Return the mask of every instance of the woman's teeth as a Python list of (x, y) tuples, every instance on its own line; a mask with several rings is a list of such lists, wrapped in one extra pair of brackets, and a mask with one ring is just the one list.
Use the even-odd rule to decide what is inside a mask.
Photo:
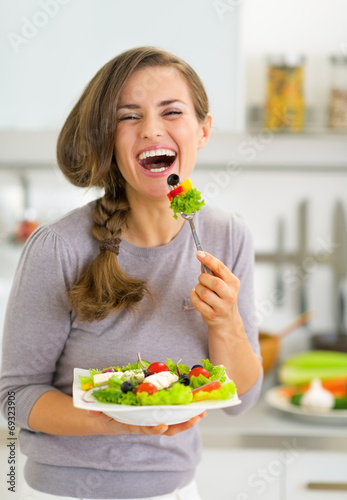
[(149, 150), (142, 152), (138, 157), (140, 161), (149, 157), (162, 156), (176, 156), (176, 154), (174, 151), (167, 149), (158, 149), (156, 150)]
[(148, 169), (152, 172), (160, 172), (164, 171), (169, 167), (163, 167), (161, 168), (154, 168)]

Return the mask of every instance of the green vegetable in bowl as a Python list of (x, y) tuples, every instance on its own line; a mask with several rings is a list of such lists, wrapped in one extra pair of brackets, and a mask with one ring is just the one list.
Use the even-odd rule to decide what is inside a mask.
[(278, 375), (281, 383), (285, 385), (289, 385), (293, 386), (310, 383), (313, 378), (318, 378), (322, 381), (347, 376), (347, 353), (332, 351), (317, 351), (319, 350), (299, 353), (292, 356), (284, 361), (280, 367)]

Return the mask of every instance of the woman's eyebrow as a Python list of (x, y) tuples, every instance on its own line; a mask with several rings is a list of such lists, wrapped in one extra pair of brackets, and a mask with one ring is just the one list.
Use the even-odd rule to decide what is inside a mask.
[(117, 106), (117, 111), (121, 109), (138, 109), (141, 107), (135, 104), (125, 104), (123, 105), (122, 105), (118, 107)]
[[(158, 103), (158, 107), (163, 107), (177, 102), (185, 105), (187, 104), (183, 101), (179, 99), (167, 99), (169, 100), (164, 100)], [(118, 107), (117, 106), (117, 111), (121, 110), (122, 109), (128, 109), (132, 110), (135, 109), (139, 109), (142, 107), (136, 104), (125, 104)]]
[(185, 102), (179, 99), (168, 99), (170, 100), (165, 100), (160, 102), (158, 106), (163, 107), (161, 106), (166, 106), (177, 102), (179, 103), (186, 104)]

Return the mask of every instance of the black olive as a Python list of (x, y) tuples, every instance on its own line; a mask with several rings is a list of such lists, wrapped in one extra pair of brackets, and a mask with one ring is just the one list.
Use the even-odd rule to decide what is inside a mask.
[(197, 364), (193, 365), (193, 367), (191, 369), (191, 370), (198, 367), (202, 367), (202, 365), (198, 364)]
[(133, 384), (131, 382), (127, 381), (126, 381), (122, 383), (120, 387), (122, 391), (122, 392), (126, 393), (132, 391), (133, 389)]
[(179, 184), (180, 183), (180, 179), (178, 175), (176, 174), (172, 174), (168, 176), (167, 181), (168, 185), (171, 186), (175, 186)]
[(145, 378), (149, 376), (150, 376), (150, 372), (147, 370), (143, 370), (144, 376)]
[(180, 373), (179, 378), (180, 383), (181, 383), (186, 386), (189, 386), (190, 382), (190, 378), (188, 374), (181, 374)]

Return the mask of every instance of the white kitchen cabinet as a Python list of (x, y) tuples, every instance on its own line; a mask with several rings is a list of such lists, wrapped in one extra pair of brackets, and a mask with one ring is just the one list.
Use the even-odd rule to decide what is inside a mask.
[[(347, 449), (345, 453), (342, 452), (338, 453), (318, 451), (314, 452), (310, 451), (304, 451), (300, 453), (297, 459), (290, 467), (287, 467), (286, 476), (286, 500), (335, 500), (347, 498)], [(332, 489), (308, 489), (308, 483), (321, 483), (325, 484), (330, 483), (338, 485), (344, 484), (346, 489), (342, 490)]]
[[(257, 404), (245, 413), (231, 417), (221, 410), (210, 411), (205, 419), (199, 424), (203, 445), (203, 456), (197, 472), (197, 482), (203, 500), (273, 500), (324, 500), (347, 499), (347, 491), (315, 490), (306, 488), (309, 482), (347, 483), (347, 427), (345, 423), (324, 424), (310, 420), (301, 419), (270, 408), (261, 395)], [(274, 383), (271, 376), (265, 380), (262, 394)]]
[(203, 500), (209, 500), (213, 499), (224, 500), (282, 500), (281, 492), (284, 486), (284, 466), (277, 450), (237, 449), (204, 448), (202, 460), (198, 468), (196, 478), (200, 494)]

